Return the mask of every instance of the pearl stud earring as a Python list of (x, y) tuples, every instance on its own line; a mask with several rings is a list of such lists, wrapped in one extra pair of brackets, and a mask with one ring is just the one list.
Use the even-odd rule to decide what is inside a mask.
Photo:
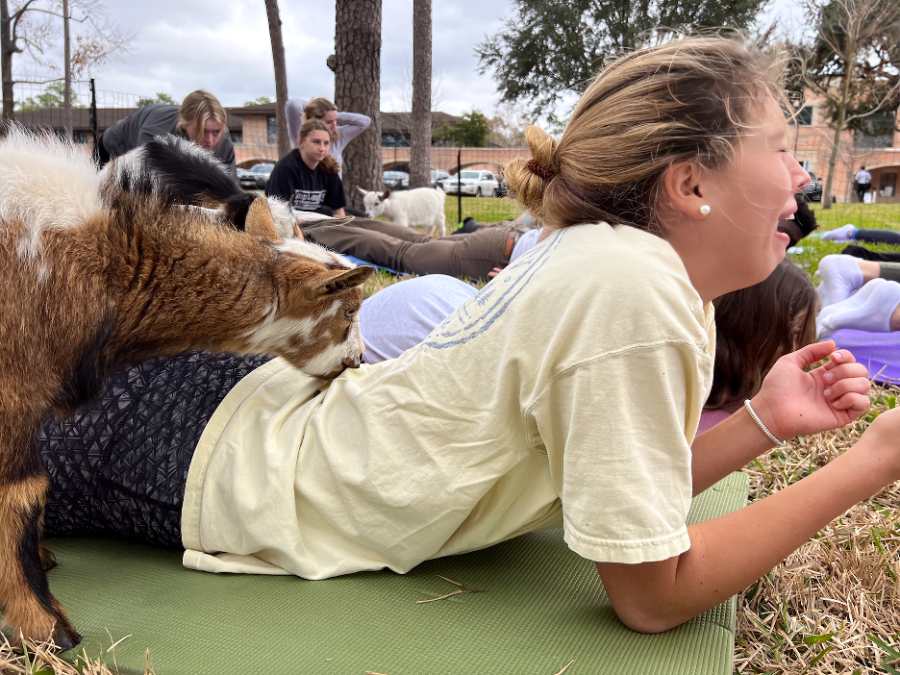
[(700, 212), (703, 216), (707, 216), (709, 215), (711, 211), (711, 207), (705, 204), (700, 207)]

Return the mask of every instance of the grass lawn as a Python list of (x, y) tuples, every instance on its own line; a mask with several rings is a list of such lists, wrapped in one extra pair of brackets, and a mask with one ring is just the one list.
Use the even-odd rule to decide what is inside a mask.
[[(888, 229), (900, 231), (900, 204), (869, 204), (849, 203), (851, 204), (834, 204), (830, 210), (823, 209), (821, 204), (811, 204), (819, 227), (818, 231), (826, 231), (835, 229), (849, 223), (863, 229)], [(818, 263), (825, 255), (838, 254), (848, 243), (837, 243), (826, 241), (813, 237), (808, 237), (798, 244), (802, 251), (798, 254), (790, 254), (792, 259), (802, 265), (814, 283), (819, 283), (815, 273), (818, 267)], [(870, 250), (882, 252), (899, 252), (900, 248), (885, 244), (873, 244), (865, 243), (864, 246)]]
[(464, 218), (472, 216), (477, 221), (485, 224), (507, 220), (515, 220), (524, 210), (512, 200), (507, 198), (488, 198), (462, 197), (462, 218), (459, 218), (457, 195), (446, 195), (445, 210), (448, 234), (456, 229)]

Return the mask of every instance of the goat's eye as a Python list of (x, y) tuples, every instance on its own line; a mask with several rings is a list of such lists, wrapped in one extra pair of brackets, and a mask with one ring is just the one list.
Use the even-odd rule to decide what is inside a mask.
[(357, 308), (350, 308), (345, 310), (345, 315), (348, 321), (349, 320), (353, 320), (357, 312)]

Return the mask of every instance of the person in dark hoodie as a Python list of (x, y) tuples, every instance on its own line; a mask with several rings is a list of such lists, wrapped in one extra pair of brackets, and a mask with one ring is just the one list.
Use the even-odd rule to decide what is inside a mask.
[(98, 147), (101, 167), (112, 159), (146, 143), (159, 135), (172, 134), (186, 138), (210, 152), (226, 166), (233, 177), (237, 175), (234, 147), (227, 128), (227, 114), (217, 98), (203, 89), (187, 94), (180, 107), (162, 103), (145, 106), (132, 115), (117, 122), (103, 132), (99, 139)]

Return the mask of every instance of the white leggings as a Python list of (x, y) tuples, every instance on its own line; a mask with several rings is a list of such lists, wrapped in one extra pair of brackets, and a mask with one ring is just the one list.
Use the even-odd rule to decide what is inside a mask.
[(370, 364), (396, 358), (405, 351), (419, 344), (452, 313), (477, 292), (475, 288), (454, 277), (442, 275), (429, 275), (403, 281), (381, 290), (365, 300), (360, 311), (360, 326), (366, 349), (363, 360)]

